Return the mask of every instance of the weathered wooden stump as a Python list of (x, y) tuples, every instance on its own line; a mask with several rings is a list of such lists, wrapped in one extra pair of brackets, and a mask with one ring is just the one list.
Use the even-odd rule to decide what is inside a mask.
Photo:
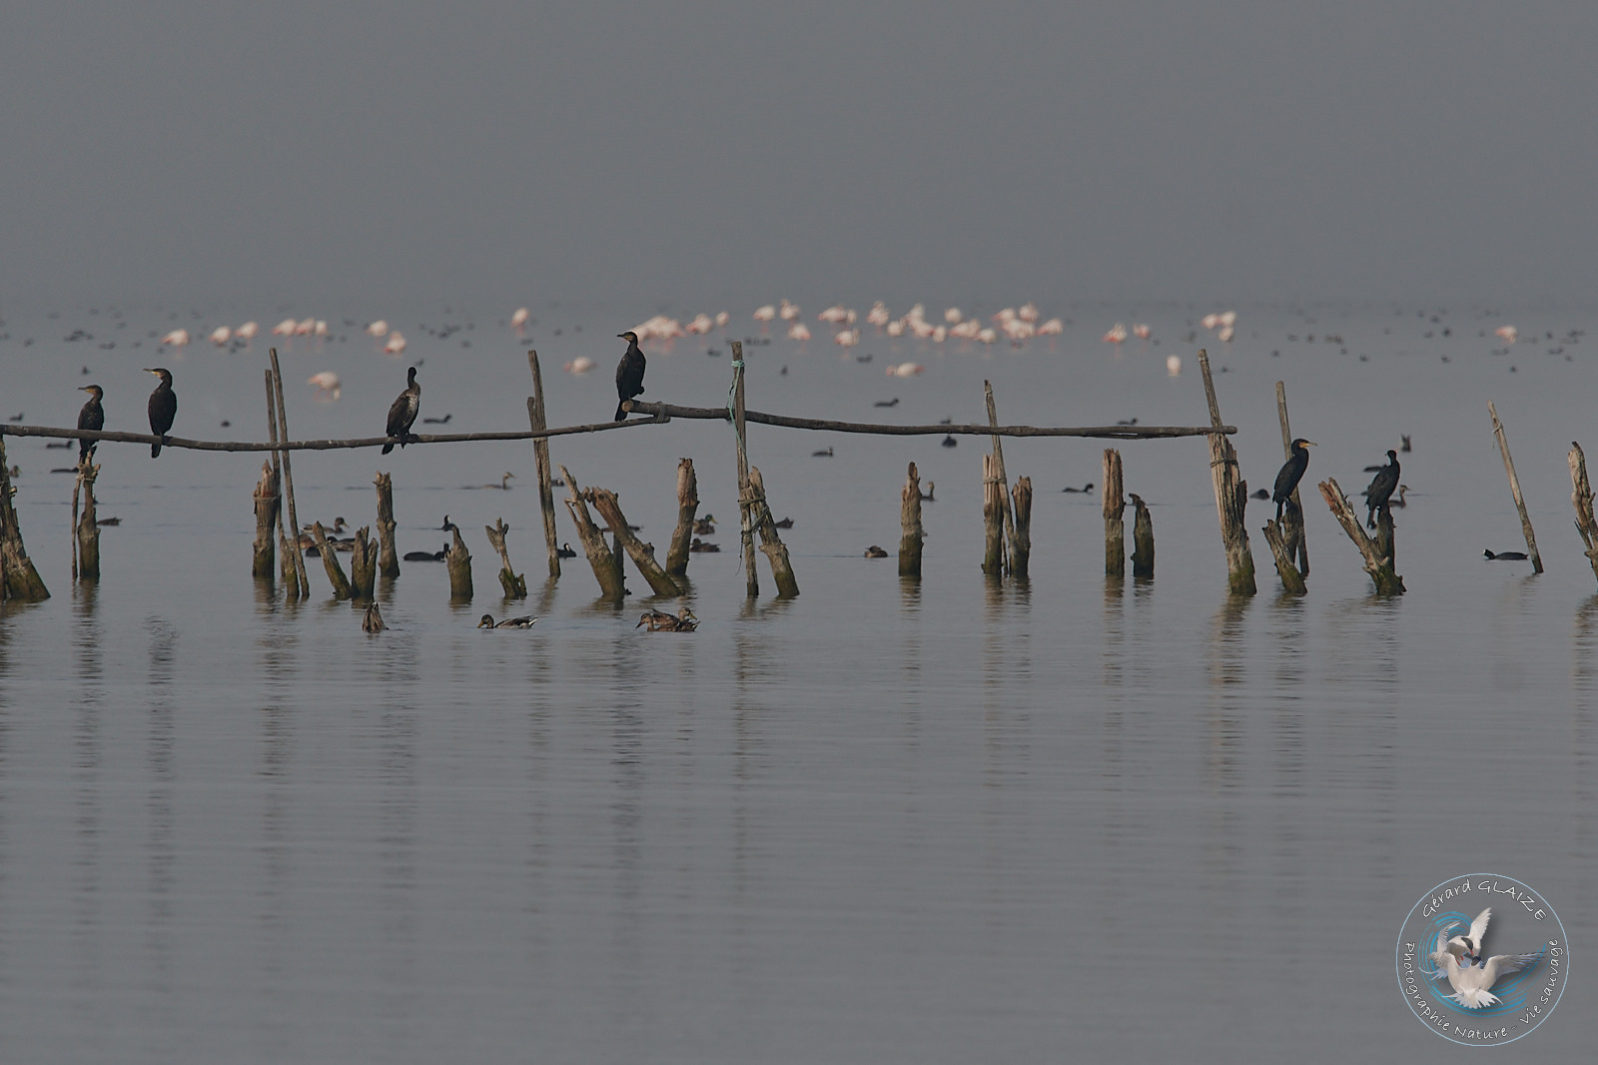
[(515, 574), (509, 558), (506, 543), (506, 534), (510, 529), (499, 516), (494, 526), (484, 526), (490, 542), (499, 555), (502, 562), (499, 578), (506, 599), (523, 599), (527, 597), (527, 588), (525, 576)]
[[(1211, 470), (1218, 515), (1227, 560), (1229, 589), (1233, 594), (1252, 595), (1257, 593), (1253, 558), (1249, 547), (1245, 521), (1247, 501), (1247, 485), (1240, 475), (1235, 449), (1223, 433), (1213, 432), (1208, 437)], [(1208, 404), (1212, 428), (1219, 430), (1222, 424), (1206, 349), (1199, 349), (1198, 359)]]
[(777, 589), (777, 598), (793, 598), (799, 596), (799, 590), (786, 547), (781, 539), (768, 503), (762, 475), (758, 467), (749, 466), (749, 487), (756, 517), (762, 552), (766, 554)]
[(335, 599), (340, 601), (352, 598), (351, 586), (342, 569), (332, 545), (327, 539), (325, 531), (320, 521), (313, 525), (312, 534), (332, 588)]
[(1292, 552), (1282, 527), (1273, 518), (1268, 520), (1263, 530), (1263, 534), (1272, 553), (1276, 567), (1285, 589), (1291, 594), (1302, 595), (1307, 594), (1307, 586), (1294, 561)]
[[(535, 463), (538, 479), (540, 507), (546, 539), (549, 577), (559, 578), (560, 564), (552, 481), (552, 469), (548, 437), (540, 437), (534, 440)], [(528, 350), (530, 371), (533, 379), (533, 394), (528, 401), (529, 424), (534, 432), (541, 432), (547, 428), (547, 415), (538, 358), (536, 350)]]
[[(286, 594), (289, 598), (304, 599), (310, 596), (309, 584), (302, 553), (298, 548), (298, 521), (289, 450), (285, 448), (277, 451), (275, 462), (282, 471), (282, 488), (288, 499), (287, 516), (288, 531), (279, 538), (294, 566), (295, 580), (287, 583)], [(285, 443), (289, 440), (279, 363), (276, 348), (268, 348), (271, 367), (268, 375), (269, 428), (271, 441)]]
[[(1394, 570), (1391, 554), (1382, 552), (1379, 543), (1367, 535), (1353, 506), (1343, 494), (1335, 479), (1329, 478), (1318, 485), (1319, 491), (1339, 523), (1361, 554), (1365, 564), (1364, 568), (1372, 578), (1378, 593), (1384, 595), (1397, 595), (1405, 592), (1402, 579)], [(1392, 518), (1384, 509), (1386, 535), (1391, 543)]]
[(922, 500), (917, 465), (911, 461), (908, 465), (907, 479), (901, 491), (901, 539), (898, 556), (898, 571), (900, 576), (919, 579), (921, 575), (922, 554), (925, 535), (922, 523), (921, 504)]
[(397, 578), (400, 574), (400, 568), (395, 535), (397, 524), (394, 514), (391, 475), (384, 472), (378, 472), (374, 480), (377, 497), (377, 512), (376, 531), (379, 542), (378, 569), (382, 576), (389, 579)]
[(1578, 442), (1573, 442), (1567, 458), (1572, 481), (1572, 502), (1577, 515), (1575, 523), (1584, 544), (1584, 552), (1593, 570), (1595, 578), (1598, 578), (1598, 520), (1595, 520), (1593, 507), (1594, 493), (1591, 489), (1585, 464), (1584, 452)]
[(1514, 499), (1521, 522), (1529, 558), (1532, 562), (1534, 573), (1541, 574), (1544, 569), (1537, 546), (1534, 533), (1524, 501), (1520, 485), (1510, 453), (1502, 423), (1497, 413), (1493, 401), (1488, 401), (1488, 407), (1496, 438), (1499, 444)]
[(0, 438), (0, 598), (13, 599), (27, 602), (36, 602), (49, 598), (49, 593), (28, 556), (21, 535), (13, 500), (15, 489), (11, 483), (3, 438)]
[(679, 508), (678, 520), (669, 545), (666, 561), (666, 572), (677, 579), (685, 576), (699, 500), (697, 493), (697, 481), (692, 458), (680, 458), (677, 477), (677, 493)]
[(379, 562), (379, 550), (378, 541), (370, 535), (370, 527), (362, 526), (355, 532), (350, 567), (350, 584), (353, 599), (362, 601), (371, 600), (374, 595)]
[(1108, 448), (1103, 451), (1102, 474), (1102, 512), (1105, 525), (1105, 572), (1108, 577), (1124, 578), (1126, 554), (1125, 546), (1123, 466), (1118, 449)]
[(1015, 579), (1024, 580), (1029, 578), (1030, 535), (1030, 521), (1033, 493), (1029, 476), (1019, 476), (1011, 491), (1014, 505), (1014, 522), (1010, 542), (1010, 573)]
[(257, 528), (253, 546), (252, 575), (254, 579), (272, 581), (276, 565), (277, 526), (281, 502), (279, 487), (279, 478), (270, 461), (263, 461), (260, 477), (253, 493), (254, 507)]
[(451, 531), (453, 541), (444, 558), (449, 576), (452, 603), (468, 601), (473, 597), (473, 586), (471, 568), (471, 557), (457, 525)]
[(981, 569), (989, 578), (1001, 579), (1006, 569), (1004, 531), (1007, 511), (1005, 494), (1002, 480), (998, 472), (996, 457), (990, 453), (982, 455), (983, 481), (984, 554)]
[(584, 495), (609, 525), (613, 536), (634, 563), (657, 596), (673, 597), (680, 596), (684, 590), (677, 582), (655, 559), (653, 553), (630, 529), (614, 492), (601, 488), (590, 488)]
[[(99, 536), (94, 486), (101, 465), (86, 461), (79, 466), (78, 485), (82, 487), (83, 501), (82, 508), (78, 515), (74, 532), (75, 552), (75, 578), (81, 581), (97, 581), (100, 576)], [(75, 486), (74, 508), (77, 509), (77, 490)]]
[(601, 598), (620, 603), (626, 597), (623, 577), (617, 559), (606, 543), (602, 532), (591, 518), (578, 483), (565, 466), (561, 465), (562, 475), (568, 487), (568, 497), (564, 502), (601, 590)]
[(1152, 521), (1148, 506), (1142, 498), (1134, 492), (1130, 494), (1135, 509), (1134, 526), (1134, 548), (1132, 556), (1134, 578), (1150, 578), (1154, 577), (1155, 561), (1155, 548)]

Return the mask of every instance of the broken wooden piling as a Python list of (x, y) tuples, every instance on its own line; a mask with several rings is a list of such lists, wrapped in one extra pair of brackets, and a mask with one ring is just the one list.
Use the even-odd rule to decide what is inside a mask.
[[(992, 470), (998, 486), (997, 496), (999, 513), (1005, 539), (1013, 544), (1014, 537), (1014, 517), (1011, 509), (1008, 483), (1000, 435), (995, 432), (989, 432), (993, 462)], [(990, 430), (997, 428), (996, 405), (990, 380), (984, 380), (985, 402)], [(1013, 560), (1007, 557), (1002, 564), (1002, 572), (1011, 572)]]
[(692, 459), (684, 456), (679, 462), (677, 477), (678, 519), (669, 546), (666, 561), (666, 571), (675, 578), (685, 577), (699, 501), (697, 493), (697, 481)]
[(1488, 401), (1488, 407), (1495, 435), (1497, 439), (1505, 465), (1513, 496), (1521, 522), (1524, 537), (1535, 574), (1541, 574), (1544, 569), (1536, 543), (1534, 533), (1524, 501), (1520, 485), (1510, 453), (1503, 427), (1492, 401)]
[(684, 590), (670, 574), (655, 560), (652, 548), (642, 542), (629, 527), (615, 494), (609, 490), (595, 487), (589, 489), (583, 494), (608, 524), (615, 540), (631, 559), (657, 596), (674, 597), (681, 595)]
[[(1272, 554), (1275, 565), (1284, 587), (1289, 594), (1302, 595), (1307, 594), (1307, 587), (1303, 578), (1294, 561), (1292, 549), (1288, 541), (1288, 535), (1284, 532), (1285, 516), (1281, 525), (1274, 518), (1268, 519), (1263, 529), (1263, 535)], [(1286, 513), (1290, 514), (1294, 512), (1289, 508)]]
[[(1290, 497), (1291, 506), (1284, 509), (1280, 530), (1288, 558), (1293, 561), (1295, 571), (1305, 578), (1310, 573), (1299, 486), (1295, 485)], [(1291, 442), (1293, 438), (1285, 398), (1285, 382), (1277, 381), (1275, 387), (1285, 460), (1293, 457)]]
[[(282, 474), (282, 487), (287, 496), (288, 504), (287, 512), (289, 533), (284, 539), (294, 561), (298, 587), (289, 588), (287, 594), (292, 598), (305, 599), (309, 597), (309, 584), (302, 553), (298, 548), (298, 521), (289, 450), (283, 449), (278, 453)], [(272, 424), (277, 440), (281, 442), (289, 439), (280, 368), (276, 348), (272, 347), (268, 349), (271, 366), (271, 397), (275, 402)]]
[[(545, 534), (549, 577), (560, 577), (560, 562), (553, 493), (551, 460), (547, 435), (534, 438), (534, 452), (539, 492), (540, 508)], [(547, 429), (547, 416), (539, 362), (536, 350), (528, 351), (529, 366), (533, 381), (533, 394), (528, 400), (528, 410), (531, 428), (537, 433)]]
[(78, 486), (82, 487), (83, 505), (77, 517), (74, 533), (74, 579), (81, 581), (97, 581), (100, 576), (100, 561), (99, 538), (94, 485), (101, 466), (92, 462), (92, 454), (80, 464), (74, 492), (74, 511), (78, 510)]
[(523, 599), (527, 597), (527, 588), (525, 576), (516, 574), (509, 559), (506, 544), (506, 534), (510, 528), (499, 516), (494, 526), (485, 526), (485, 530), (492, 547), (497, 551), (502, 563), (499, 578), (506, 599)]
[(1013, 578), (1024, 581), (1029, 578), (1030, 538), (1030, 521), (1033, 495), (1030, 476), (1019, 476), (1011, 491), (1013, 502), (1013, 528), (1009, 541), (1010, 573)]
[(925, 535), (922, 523), (920, 486), (918, 468), (914, 462), (909, 462), (906, 481), (901, 491), (901, 540), (898, 555), (898, 572), (901, 577), (920, 579), (923, 548)]
[(756, 526), (761, 542), (760, 549), (767, 557), (777, 589), (777, 597), (784, 599), (798, 597), (799, 591), (786, 546), (782, 541), (768, 503), (763, 478), (757, 466), (749, 466), (749, 483)]
[(981, 571), (991, 579), (1001, 579), (1006, 569), (1004, 529), (1005, 525), (1006, 499), (995, 456), (991, 452), (982, 455), (983, 489), (984, 553)]
[(374, 595), (379, 562), (379, 552), (378, 541), (370, 535), (370, 526), (361, 526), (354, 534), (350, 566), (350, 583), (352, 598), (358, 601), (371, 600)]
[(1199, 349), (1198, 356), (1213, 432), (1207, 437), (1217, 511), (1227, 560), (1229, 589), (1233, 594), (1252, 595), (1257, 593), (1252, 555), (1249, 546), (1245, 523), (1247, 500), (1247, 485), (1240, 475), (1235, 450), (1223, 432), (1214, 385), (1206, 349)]
[(470, 601), (473, 596), (473, 588), (471, 568), (471, 556), (460, 533), (459, 526), (454, 526), (451, 531), (453, 542), (447, 551), (444, 559), (449, 576), (452, 603)]
[(256, 521), (256, 536), (253, 544), (252, 575), (254, 579), (271, 581), (274, 577), (276, 565), (277, 524), (281, 501), (278, 476), (270, 461), (263, 461), (260, 477), (253, 492), (254, 510)]
[(1138, 493), (1129, 493), (1135, 509), (1133, 537), (1134, 545), (1132, 556), (1134, 578), (1150, 578), (1154, 577), (1155, 559), (1155, 549), (1152, 522), (1148, 506)]
[(338, 561), (333, 546), (327, 539), (325, 530), (321, 522), (317, 521), (312, 528), (312, 535), (336, 600), (342, 601), (352, 598), (351, 585)]
[(755, 563), (753, 504), (750, 498), (746, 436), (745, 384), (742, 341), (732, 340), (730, 346), (733, 357), (734, 382), (733, 387), (733, 422), (735, 430), (740, 522), (740, 554), (746, 577), (746, 598), (758, 598), (759, 586)]
[(1594, 494), (1590, 486), (1585, 463), (1584, 451), (1578, 443), (1573, 441), (1567, 456), (1572, 482), (1572, 502), (1577, 515), (1575, 523), (1584, 544), (1584, 552), (1593, 570), (1595, 578), (1598, 578), (1598, 520), (1595, 520), (1593, 506)]
[[(1391, 555), (1383, 554), (1377, 541), (1368, 536), (1353, 506), (1344, 495), (1335, 479), (1330, 478), (1318, 484), (1319, 491), (1347, 535), (1359, 551), (1365, 563), (1364, 568), (1375, 584), (1378, 594), (1387, 595), (1405, 594), (1402, 578), (1395, 573)], [(1386, 519), (1390, 530), (1391, 518), (1388, 513)]]
[(600, 588), (602, 599), (620, 603), (626, 594), (619, 564), (605, 540), (602, 532), (592, 520), (578, 483), (565, 466), (561, 465), (562, 476), (568, 486), (568, 497), (564, 502)]
[(16, 490), (11, 481), (3, 440), (0, 440), (0, 599), (12, 599), (27, 602), (35, 602), (48, 599), (50, 594), (28, 556), (23, 542), (13, 501)]
[(1105, 575), (1114, 578), (1124, 578), (1126, 558), (1124, 516), (1124, 486), (1122, 460), (1118, 449), (1108, 448), (1103, 450), (1102, 465), (1102, 513), (1105, 531)]
[(389, 473), (378, 472), (374, 480), (377, 499), (376, 531), (379, 543), (378, 570), (382, 577), (389, 579), (398, 578), (400, 571), (396, 540), (397, 523), (394, 515), (392, 481)]

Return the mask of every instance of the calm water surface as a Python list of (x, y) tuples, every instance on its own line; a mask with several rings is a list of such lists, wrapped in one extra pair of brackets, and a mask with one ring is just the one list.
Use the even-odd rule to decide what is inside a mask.
[[(1100, 441), (1006, 441), (1007, 468), (1036, 484), (1031, 584), (994, 586), (980, 576), (980, 439), (875, 439), (752, 428), (750, 443), (793, 551), (802, 597), (746, 603), (736, 557), (733, 440), (724, 424), (685, 422), (554, 441), (554, 455), (582, 482), (610, 487), (656, 545), (669, 537), (678, 457), (692, 455), (724, 552), (692, 561), (696, 635), (647, 634), (633, 627), (647, 600), (602, 606), (582, 558), (545, 585), (530, 446), (494, 443), (295, 455), (300, 518), (372, 520), (374, 471), (393, 472), (402, 550), (438, 547), (448, 512), (476, 555), (476, 600), (452, 607), (442, 565), (412, 564), (380, 594), (391, 631), (368, 638), (310, 559), (314, 597), (288, 605), (248, 579), (256, 457), (101, 446), (104, 578), (75, 590), (69, 578), (70, 457), (36, 439), (6, 439), (25, 538), (53, 599), (0, 609), (0, 1043), (5, 1061), (238, 1062), (882, 1062), (1245, 1060), (1441, 1059), (1460, 1053), (1406, 1017), (1389, 962), (1398, 928), (1418, 895), (1447, 876), (1484, 869), (1518, 877), (1555, 902), (1575, 950), (1560, 1014), (1516, 1047), (1530, 1061), (1584, 1053), (1594, 909), (1598, 590), (1571, 525), (1565, 449), (1589, 433), (1598, 369), (1579, 335), (1591, 314), (1360, 307), (1246, 310), (1231, 345), (1215, 344), (1187, 307), (1143, 311), (1162, 342), (1112, 349), (1097, 338), (1123, 310), (1074, 307), (1065, 336), (1017, 350), (867, 339), (844, 359), (824, 340), (748, 347), (750, 407), (787, 413), (910, 423), (982, 420), (982, 380), (993, 380), (1003, 422), (1197, 424), (1206, 414), (1192, 351), (1208, 342), (1246, 477), (1265, 486), (1281, 461), (1273, 385), (1286, 380), (1296, 432), (1317, 441), (1309, 473), (1357, 494), (1400, 433), (1411, 433), (1397, 548), (1409, 595), (1376, 599), (1352, 549), (1317, 499), (1309, 502), (1310, 596), (1282, 597), (1257, 530), (1258, 597), (1230, 599), (1201, 441), (1123, 443), (1127, 486), (1152, 502), (1159, 555), (1153, 583), (1104, 581), (1099, 499), (1058, 489), (1099, 479)], [(524, 425), (527, 345), (540, 348), (555, 424), (606, 418), (625, 316), (548, 307), (524, 341), (491, 316), (418, 314), (404, 363), (379, 355), (356, 326), (282, 345), (294, 437), (375, 435), (409, 364), (420, 361), (424, 414), (452, 413), (451, 431)], [(157, 361), (175, 370), (181, 435), (263, 439), (265, 341), (239, 352), (154, 353), (166, 311), (12, 315), (0, 340), (4, 411), (36, 424), (69, 425), (90, 379), (107, 388), (108, 427), (138, 429)], [(730, 381), (723, 335), (651, 346), (647, 398), (716, 406)], [(923, 583), (901, 585), (892, 562), (860, 558), (868, 543), (896, 546), (899, 487), (911, 459), (935, 482)], [(1504, 418), (1548, 570), (1483, 561), (1481, 551), (1524, 548), (1485, 409), (1491, 398)], [(504, 516), (530, 602), (503, 604), (483, 526)], [(344, 376), (340, 401), (318, 405), (300, 381), (323, 368)], [(476, 631), (481, 612), (539, 614), (532, 632)], [(929, 366), (919, 378), (885, 378), (881, 367), (911, 357)], [(1506, 353), (1490, 329), (1509, 320), (1524, 338)], [(579, 353), (601, 364), (584, 378), (558, 370)], [(480, 489), (511, 470), (512, 491)]]

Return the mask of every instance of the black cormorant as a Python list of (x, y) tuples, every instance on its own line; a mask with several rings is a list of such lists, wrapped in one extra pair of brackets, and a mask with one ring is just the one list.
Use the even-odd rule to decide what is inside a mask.
[[(395, 400), (389, 409), (386, 429), (386, 436), (397, 439), (402, 449), (408, 441), (409, 431), (417, 416), (419, 409), (420, 387), (416, 380), (416, 366), (408, 368), (407, 379), (407, 387)], [(395, 443), (389, 442), (382, 447), (382, 454), (389, 454), (393, 449)]]
[(1486, 560), (1525, 560), (1529, 557), (1525, 552), (1513, 551), (1496, 553), (1488, 549), (1484, 549), (1484, 556)]
[(1277, 521), (1282, 519), (1284, 505), (1288, 502), (1306, 470), (1309, 459), (1307, 448), (1317, 445), (1303, 438), (1295, 438), (1290, 444), (1291, 456), (1282, 466), (1275, 480), (1272, 498), (1277, 504)]
[(149, 397), (148, 406), (148, 416), (152, 434), (162, 438), (151, 446), (151, 456), (157, 457), (175, 420), (177, 409), (177, 398), (172, 387), (173, 375), (164, 368), (148, 368), (144, 371), (157, 375), (161, 381)]
[(577, 552), (569, 547), (569, 541), (557, 549), (557, 557), (562, 558), (572, 558), (576, 557)]
[(1091, 494), (1094, 487), (1093, 483), (1089, 482), (1080, 488), (1069, 486), (1062, 489), (1062, 492), (1068, 493), (1087, 494)]
[(625, 402), (643, 393), (645, 389), (642, 384), (646, 368), (646, 361), (644, 355), (638, 345), (638, 335), (631, 330), (617, 336), (628, 341), (628, 347), (617, 366), (616, 375), (616, 383), (619, 401), (614, 420), (620, 422), (626, 419), (627, 413), (623, 406)]
[(1365, 492), (1368, 511), (1368, 528), (1375, 528), (1375, 517), (1378, 511), (1386, 511), (1391, 497), (1398, 483), (1400, 468), (1395, 451), (1390, 448), (1387, 452), (1389, 463), (1377, 471)]
[[(104, 412), (101, 403), (103, 391), (99, 385), (89, 385), (78, 388), (89, 393), (90, 397), (81, 409), (77, 424), (78, 429), (96, 431), (103, 429), (104, 423)], [(96, 446), (96, 441), (89, 439), (79, 438), (80, 466), (86, 461)]]

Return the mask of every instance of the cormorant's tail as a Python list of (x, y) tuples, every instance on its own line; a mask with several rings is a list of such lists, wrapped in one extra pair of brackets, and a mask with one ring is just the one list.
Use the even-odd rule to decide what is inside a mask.
[(162, 444), (160, 441), (151, 444), (151, 454), (152, 458), (159, 456)]
[(627, 417), (627, 414), (622, 403), (619, 403), (613, 420), (617, 422), (625, 421)]
[(381, 450), (381, 454), (386, 455), (390, 453), (393, 449), (393, 443), (391, 442), (385, 444)]

